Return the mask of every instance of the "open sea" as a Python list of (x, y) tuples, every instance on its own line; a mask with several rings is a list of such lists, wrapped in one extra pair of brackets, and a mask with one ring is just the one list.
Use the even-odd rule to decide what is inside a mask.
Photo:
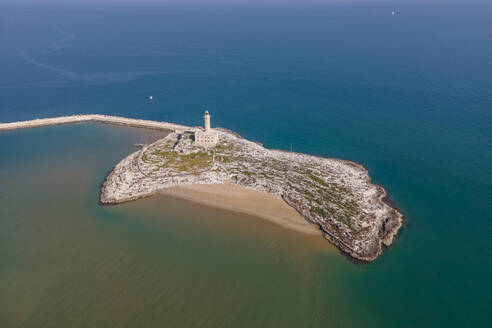
[(116, 206), (98, 205), (99, 187), (112, 166), (135, 149), (133, 143), (154, 141), (164, 133), (90, 123), (0, 132), (0, 327), (491, 327), (492, 272), (492, 4), (484, 2), (418, 3), (389, 1), (375, 4), (359, 3), (240, 5), (50, 5), (0, 4), (0, 122), (82, 113), (97, 113), (199, 125), (205, 108), (212, 114), (212, 125), (227, 128), (268, 147), (352, 160), (365, 165), (374, 181), (384, 187), (408, 219), (396, 244), (372, 264), (356, 264), (329, 246), (323, 239), (292, 232), (260, 219), (161, 196)]

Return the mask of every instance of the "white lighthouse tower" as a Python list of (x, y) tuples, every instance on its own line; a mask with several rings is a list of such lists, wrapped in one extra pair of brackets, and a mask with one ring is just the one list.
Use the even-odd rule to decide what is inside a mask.
[(211, 130), (210, 123), (210, 115), (207, 109), (203, 117), (204, 119), (204, 130), (198, 130), (194, 133), (195, 145), (208, 148), (216, 146), (218, 139), (218, 132)]
[(210, 115), (208, 111), (209, 110), (206, 110), (204, 116), (204, 124), (205, 132), (210, 132)]

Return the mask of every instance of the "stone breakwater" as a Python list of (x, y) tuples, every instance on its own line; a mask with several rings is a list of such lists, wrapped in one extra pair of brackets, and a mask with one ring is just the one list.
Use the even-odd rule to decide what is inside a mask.
[(173, 131), (177, 130), (192, 129), (191, 127), (171, 123), (137, 119), (114, 116), (95, 114), (87, 114), (85, 115), (76, 115), (48, 118), (37, 119), (25, 121), (6, 123), (0, 123), (0, 130), (11, 130), (56, 125), (89, 122), (96, 122), (108, 124), (121, 125), (128, 126), (151, 129), (166, 130)]
[(286, 203), (295, 209), (309, 222), (318, 226), (327, 240), (352, 257), (362, 261), (372, 261), (381, 254), (384, 246), (389, 246), (394, 243), (396, 236), (403, 223), (403, 215), (395, 208), (390, 206), (385, 200), (387, 194), (382, 187), (372, 184), (367, 169), (355, 163), (336, 159), (324, 158), (303, 154), (266, 149), (258, 144), (247, 140), (226, 130), (218, 129), (219, 142), (213, 151), (194, 146), (191, 134), (172, 133), (164, 138), (129, 155), (120, 162), (107, 177), (101, 189), (100, 201), (104, 204), (116, 204), (152, 195), (168, 188), (197, 184), (232, 184), (282, 197)]

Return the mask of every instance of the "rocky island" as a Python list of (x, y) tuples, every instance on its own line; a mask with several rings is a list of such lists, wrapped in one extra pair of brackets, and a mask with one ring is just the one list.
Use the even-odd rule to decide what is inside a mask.
[(279, 196), (289, 205), (299, 212), (307, 221), (318, 226), (326, 239), (341, 250), (356, 259), (363, 261), (372, 261), (380, 255), (384, 246), (391, 246), (402, 224), (403, 216), (385, 200), (387, 195), (383, 188), (372, 183), (367, 170), (362, 166), (352, 162), (277, 150), (270, 150), (257, 143), (249, 141), (230, 131), (223, 129), (210, 129), (210, 117), (207, 111), (205, 117), (205, 129), (197, 128), (177, 130), (163, 138), (131, 154), (121, 161), (106, 178), (101, 190), (100, 201), (104, 204), (114, 204), (146, 197), (168, 188), (198, 184), (231, 184)]

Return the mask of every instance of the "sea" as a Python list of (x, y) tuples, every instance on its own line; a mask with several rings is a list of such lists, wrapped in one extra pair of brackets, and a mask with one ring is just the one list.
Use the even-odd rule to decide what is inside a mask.
[(0, 122), (5, 122), (92, 112), (200, 126), (205, 108), (212, 114), (212, 125), (228, 128), (267, 147), (355, 161), (367, 167), (373, 182), (384, 187), (407, 218), (397, 242), (372, 264), (357, 263), (337, 251), (321, 238), (293, 232), (258, 218), (159, 196), (114, 206), (102, 206), (98, 204), (99, 187), (116, 162), (137, 149), (133, 145), (162, 138), (163, 132), (89, 123), (0, 132), (0, 327), (483, 327), (491, 327), (492, 269), (492, 3), (476, 1), (364, 1), (336, 2), (298, 3), (179, 4), (133, 3), (56, 4), (0, 2)]

